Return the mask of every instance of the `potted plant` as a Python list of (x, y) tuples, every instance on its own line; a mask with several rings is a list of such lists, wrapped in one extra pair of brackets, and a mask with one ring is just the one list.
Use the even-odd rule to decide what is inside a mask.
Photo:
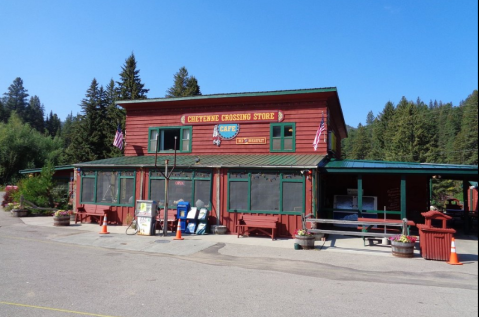
[(294, 232), (295, 239), (295, 249), (306, 249), (306, 250), (310, 249), (314, 249), (314, 245), (315, 239), (315, 235), (306, 229), (299, 229)]
[(396, 235), (389, 238), (391, 242), (392, 248), (392, 253), (394, 256), (406, 258), (411, 258), (414, 256), (414, 252), (415, 242), (417, 241), (417, 237), (408, 235), (400, 234), (402, 235)]
[(69, 211), (63, 210), (58, 210), (53, 213), (54, 226), (69, 226), (70, 224), (70, 216)]
[(29, 212), (30, 211), (26, 209), (21, 206), (21, 204), (15, 203), (11, 203), (7, 204), (6, 208), (10, 210), (12, 216), (15, 217), (23, 217), (28, 216)]

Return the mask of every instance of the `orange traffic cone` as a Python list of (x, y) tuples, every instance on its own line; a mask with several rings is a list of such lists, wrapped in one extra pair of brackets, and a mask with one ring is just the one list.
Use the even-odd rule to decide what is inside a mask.
[(102, 228), (101, 232), (98, 233), (102, 234), (107, 234), (111, 233), (107, 231), (107, 218), (106, 213), (104, 216)]
[(181, 231), (181, 219), (179, 219), (178, 222), (176, 233), (176, 238), (175, 236), (174, 240), (185, 240), (182, 238)]
[(450, 260), (447, 262), (446, 263), (453, 265), (463, 265), (463, 263), (459, 262), (458, 259), (455, 246), (455, 241), (454, 237), (452, 237), (451, 244), (451, 251)]

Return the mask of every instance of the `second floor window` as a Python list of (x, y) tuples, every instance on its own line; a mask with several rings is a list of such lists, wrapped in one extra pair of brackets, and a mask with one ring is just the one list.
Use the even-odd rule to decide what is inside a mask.
[(275, 124), (271, 124), (270, 129), (270, 152), (295, 152), (295, 123), (279, 123)]
[(158, 127), (156, 128), (149, 128), (149, 134), (148, 153), (163, 152), (173, 152), (175, 148), (175, 136), (176, 138), (176, 148), (178, 152), (186, 153), (191, 152), (191, 141), (192, 127)]

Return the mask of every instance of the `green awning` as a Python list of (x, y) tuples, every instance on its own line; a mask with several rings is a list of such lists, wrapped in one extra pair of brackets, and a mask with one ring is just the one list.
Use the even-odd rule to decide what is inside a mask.
[[(189, 168), (308, 168), (312, 169), (317, 168), (320, 163), (326, 156), (320, 155), (312, 155), (307, 155), (177, 155), (176, 162), (176, 167)], [(155, 166), (155, 156), (126, 156), (74, 164), (74, 167), (86, 168), (91, 167), (148, 167), (150, 168)], [(157, 160), (157, 167), (165, 167), (165, 160), (168, 160), (168, 166), (172, 166), (174, 162), (174, 155), (158, 155)]]
[(473, 180), (478, 178), (478, 165), (439, 164), (404, 162), (372, 161), (364, 160), (332, 160), (328, 162), (325, 160), (320, 167), (321, 171), (328, 173), (344, 173), (367, 174), (379, 173), (386, 174), (416, 174), (446, 176), (447, 179), (462, 179), (465, 177)]

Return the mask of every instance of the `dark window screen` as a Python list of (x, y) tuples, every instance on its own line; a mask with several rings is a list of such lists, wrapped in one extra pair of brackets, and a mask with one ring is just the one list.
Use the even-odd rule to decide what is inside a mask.
[(303, 195), (302, 191), (303, 185), (302, 183), (293, 183), (283, 182), (283, 211), (303, 211)]
[(162, 179), (152, 179), (150, 182), (150, 199), (156, 201), (157, 201), (159, 206), (163, 206), (164, 204), (165, 185), (165, 181)]
[(120, 204), (132, 204), (134, 200), (134, 179), (130, 178), (122, 178), (120, 181), (121, 194), (120, 195)]
[(192, 203), (192, 181), (188, 180), (175, 180), (173, 179), (169, 181), (168, 192), (168, 201), (169, 207), (173, 207), (177, 205), (181, 201), (190, 202), (190, 206)]
[(206, 208), (211, 207), (210, 198), (210, 191), (211, 183), (208, 179), (203, 181), (195, 181), (195, 197), (196, 201), (191, 205), (201, 208), (205, 207)]
[(117, 203), (117, 176), (118, 176), (117, 172), (98, 172), (97, 185), (97, 202), (102, 203), (102, 202), (109, 203)]
[(279, 210), (280, 200), (280, 183), (279, 176), (276, 176), (276, 174), (252, 174), (251, 179), (251, 210), (264, 211), (274, 210), (275, 211)]
[(229, 195), (229, 208), (232, 210), (248, 210), (248, 182), (235, 182), (233, 181), (228, 184), (230, 184)]
[(95, 178), (82, 178), (82, 196), (81, 198), (82, 202), (94, 202), (94, 192)]

